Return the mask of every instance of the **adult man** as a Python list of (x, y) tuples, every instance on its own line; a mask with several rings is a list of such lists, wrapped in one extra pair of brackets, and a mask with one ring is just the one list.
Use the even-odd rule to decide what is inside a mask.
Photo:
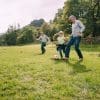
[(76, 19), (77, 18), (73, 15), (72, 14), (69, 18), (69, 19), (72, 23), (72, 30), (71, 37), (69, 41), (66, 46), (65, 55), (65, 57), (66, 61), (69, 57), (70, 51), (70, 47), (73, 45), (75, 45), (75, 50), (78, 56), (79, 56), (79, 60), (83, 60), (83, 56), (80, 49), (79, 48), (80, 40), (81, 42), (82, 32), (83, 32), (85, 28), (81, 21)]

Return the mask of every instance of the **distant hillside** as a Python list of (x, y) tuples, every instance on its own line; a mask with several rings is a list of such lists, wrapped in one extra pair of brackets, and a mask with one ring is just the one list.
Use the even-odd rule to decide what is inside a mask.
[(44, 19), (40, 19), (38, 20), (34, 20), (30, 22), (31, 23), (27, 25), (22, 28), (20, 28), (20, 25), (18, 25), (19, 27), (16, 28), (15, 26), (10, 26), (5, 34), (1, 35), (0, 38), (0, 45), (10, 45), (25, 44), (34, 42), (35, 39), (42, 30), (42, 25), (43, 27), (44, 23), (46, 23)]

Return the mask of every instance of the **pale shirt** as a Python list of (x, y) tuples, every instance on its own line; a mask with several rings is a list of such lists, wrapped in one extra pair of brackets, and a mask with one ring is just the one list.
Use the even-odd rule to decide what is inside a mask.
[(39, 39), (41, 42), (45, 42), (45, 43), (49, 41), (49, 37), (45, 35), (42, 36), (42, 34), (39, 38)]
[(59, 36), (57, 39), (58, 44), (62, 45), (63, 44), (65, 43), (65, 39), (64, 36), (59, 37), (61, 36)]
[(82, 33), (84, 31), (85, 27), (81, 21), (77, 20), (76, 19), (75, 23), (72, 24), (72, 36), (76, 37), (82, 34), (79, 33)]

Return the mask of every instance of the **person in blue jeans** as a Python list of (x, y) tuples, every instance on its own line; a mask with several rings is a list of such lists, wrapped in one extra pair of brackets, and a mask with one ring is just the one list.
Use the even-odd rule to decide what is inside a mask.
[(70, 52), (70, 49), (72, 45), (75, 45), (75, 50), (78, 56), (79, 56), (79, 60), (83, 60), (83, 56), (81, 51), (79, 47), (82, 35), (83, 30), (84, 32), (85, 27), (81, 21), (76, 19), (77, 18), (73, 15), (72, 14), (69, 18), (69, 19), (72, 23), (72, 30), (71, 37), (69, 41), (66, 45), (65, 54), (65, 60), (68, 60)]

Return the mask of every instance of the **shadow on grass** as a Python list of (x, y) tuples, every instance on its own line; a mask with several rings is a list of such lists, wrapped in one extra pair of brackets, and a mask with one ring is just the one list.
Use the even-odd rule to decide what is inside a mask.
[(75, 63), (72, 63), (72, 62), (68, 60), (69, 61), (60, 60), (50, 59), (53, 60), (55, 64), (58, 64), (62, 63), (66, 64), (71, 68), (73, 69), (70, 71), (70, 73), (71, 75), (79, 73), (89, 72), (93, 70), (89, 69), (87, 69), (86, 65), (82, 64), (83, 61), (75, 61)]
[(63, 63), (67, 63), (62, 59), (57, 59), (51, 58), (52, 62), (53, 60), (55, 64)]
[(85, 65), (81, 64), (82, 62), (83, 61), (78, 61), (74, 63), (74, 64), (69, 61), (67, 63), (71, 68), (72, 66), (72, 72), (69, 74), (74, 74), (87, 72), (92, 71), (91, 69), (87, 69)]

